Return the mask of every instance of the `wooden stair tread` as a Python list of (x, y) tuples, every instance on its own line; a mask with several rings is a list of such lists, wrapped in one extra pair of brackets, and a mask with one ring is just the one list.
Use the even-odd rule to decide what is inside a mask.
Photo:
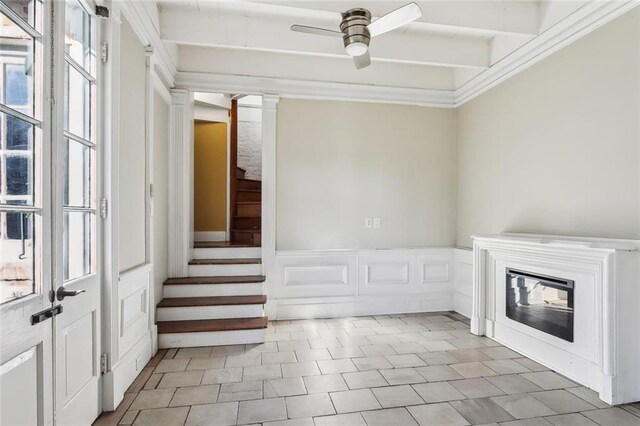
[(248, 192), (257, 193), (261, 193), (261, 189), (245, 189), (239, 188), (238, 187), (237, 192)]
[(247, 284), (260, 283), (265, 281), (265, 276), (257, 275), (252, 276), (222, 276), (200, 277), (169, 278), (163, 283), (166, 285), (201, 285), (214, 284), (212, 285), (221, 284)]
[(266, 295), (247, 295), (243, 296), (218, 296), (196, 297), (172, 298), (163, 298), (158, 305), (158, 308), (175, 307), (213, 306), (246, 305), (266, 304)]
[(198, 242), (194, 242), (194, 248), (236, 248), (257, 247), (261, 246), (258, 244), (254, 244), (244, 243), (229, 241), (221, 241), (217, 242), (213, 241), (211, 242), (203, 241)]
[(203, 332), (230, 331), (258, 329), (263, 329), (267, 327), (268, 321), (268, 317), (254, 317), (252, 318), (226, 319), (187, 320), (183, 321), (162, 321), (157, 323), (158, 333), (180, 333)]
[(235, 259), (194, 259), (189, 262), (189, 265), (237, 265), (258, 264), (262, 263), (260, 258), (237, 258)]

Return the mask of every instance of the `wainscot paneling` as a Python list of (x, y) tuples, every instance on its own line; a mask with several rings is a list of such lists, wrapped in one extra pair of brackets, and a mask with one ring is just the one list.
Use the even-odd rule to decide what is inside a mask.
[(312, 254), (277, 253), (277, 262), (276, 298), (322, 297), (355, 295), (357, 291), (357, 256), (352, 254), (336, 255), (326, 252), (322, 253)]
[(118, 284), (117, 300), (118, 306), (118, 326), (117, 353), (111, 354), (113, 358), (111, 370), (103, 375), (105, 392), (109, 393), (103, 408), (108, 411), (114, 410), (123, 399), (125, 391), (138, 375), (153, 355), (155, 338), (150, 305), (153, 299), (150, 294), (153, 283), (153, 272), (151, 264), (146, 264), (121, 274)]
[(453, 251), (453, 302), (454, 310), (468, 317), (471, 317), (472, 305), (473, 279), (473, 253), (470, 249), (454, 248)]
[(416, 249), (353, 250), (341, 250), (286, 252), (276, 252), (277, 275), (274, 302), (277, 318), (310, 318), (451, 310), (453, 306), (452, 258), (452, 248), (420, 248)]
[(151, 268), (141, 267), (134, 270), (130, 273), (122, 274), (119, 283), (119, 322), (118, 326), (119, 334), (119, 354), (123, 355), (128, 352), (135, 343), (142, 337), (149, 332), (149, 288), (151, 284)]

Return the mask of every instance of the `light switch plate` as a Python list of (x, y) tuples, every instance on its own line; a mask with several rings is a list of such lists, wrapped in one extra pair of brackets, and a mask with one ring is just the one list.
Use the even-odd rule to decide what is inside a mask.
[(381, 218), (373, 218), (373, 228), (377, 229), (381, 227)]

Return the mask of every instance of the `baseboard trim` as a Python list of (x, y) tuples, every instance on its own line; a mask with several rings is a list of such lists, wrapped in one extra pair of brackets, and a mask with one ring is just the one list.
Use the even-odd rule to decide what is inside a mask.
[(472, 298), (468, 296), (458, 293), (453, 293), (453, 310), (458, 313), (463, 315), (468, 318), (472, 317), (471, 316), (472, 310)]
[(103, 375), (103, 411), (114, 411), (123, 400), (125, 392), (142, 370), (151, 358), (153, 352), (152, 348), (153, 344), (153, 340), (152, 333), (146, 333), (117, 363), (112, 366), (112, 370)]
[(443, 291), (414, 294), (406, 294), (397, 296), (383, 295), (348, 297), (333, 297), (286, 299), (281, 299), (274, 302), (277, 319), (301, 319), (330, 318), (350, 316), (360, 316), (449, 311), (454, 310), (450, 291)]
[(205, 241), (210, 242), (227, 241), (227, 233), (224, 231), (204, 231), (200, 232), (194, 232), (194, 240), (197, 242), (201, 242)]

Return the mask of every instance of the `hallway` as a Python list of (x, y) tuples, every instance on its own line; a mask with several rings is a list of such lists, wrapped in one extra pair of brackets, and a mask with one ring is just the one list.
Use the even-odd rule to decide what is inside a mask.
[(616, 426), (640, 424), (640, 407), (638, 403), (612, 408), (600, 401), (595, 393), (486, 338), (470, 335), (466, 318), (456, 313), (438, 313), (269, 322), (265, 344), (160, 350), (130, 388), (117, 411), (103, 414), (96, 422), (96, 426), (119, 425), (223, 425), (246, 424), (282, 425), (436, 425), (503, 424), (515, 426), (544, 425), (589, 425)]

